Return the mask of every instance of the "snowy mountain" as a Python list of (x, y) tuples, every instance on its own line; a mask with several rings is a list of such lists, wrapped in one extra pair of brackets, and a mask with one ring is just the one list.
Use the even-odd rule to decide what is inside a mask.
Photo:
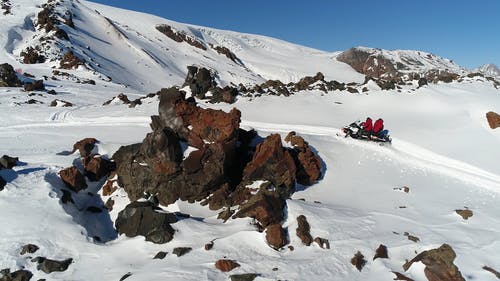
[(478, 72), (483, 74), (487, 76), (494, 77), (500, 77), (500, 69), (494, 64), (486, 64), (474, 70), (474, 72)]
[[(497, 157), (500, 153), (500, 85), (496, 80), (474, 75), (448, 60), (419, 51), (389, 51), (362, 47), (332, 54), (267, 37), (183, 24), (154, 16), (83, 1), (3, 0), (0, 21), (0, 154), (18, 158), (0, 157), (0, 270), (0, 280), (393, 280), (432, 281), (430, 274), (449, 274), (437, 280), (498, 280), (500, 254), (500, 168)], [(341, 128), (365, 117), (383, 118), (393, 143), (379, 143), (346, 137)], [(228, 103), (209, 99), (219, 93)]]

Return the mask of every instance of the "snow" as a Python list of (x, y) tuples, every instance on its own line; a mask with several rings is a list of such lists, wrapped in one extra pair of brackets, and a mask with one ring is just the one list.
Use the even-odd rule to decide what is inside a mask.
[[(48, 106), (54, 97), (49, 95), (30, 97), (24, 91), (14, 88), (0, 88), (0, 153), (19, 157), (22, 164), (12, 170), (1, 170), (0, 175), (9, 182), (0, 194), (0, 268), (18, 269), (24, 267), (34, 273), (33, 280), (118, 280), (128, 272), (134, 274), (126, 280), (227, 280), (230, 274), (259, 273), (257, 280), (391, 280), (393, 271), (403, 272), (402, 264), (419, 252), (449, 243), (457, 253), (456, 263), (467, 280), (497, 280), (494, 275), (481, 269), (485, 264), (499, 270), (500, 250), (500, 167), (498, 163), (500, 131), (489, 129), (485, 116), (488, 111), (500, 112), (500, 94), (489, 81), (466, 79), (462, 82), (431, 84), (415, 90), (415, 86), (403, 86), (401, 91), (383, 91), (374, 83), (368, 82), (368, 93), (304, 91), (289, 97), (265, 96), (249, 99), (240, 96), (235, 104), (201, 104), (227, 111), (236, 106), (242, 112), (242, 128), (255, 128), (263, 136), (276, 132), (284, 136), (291, 130), (304, 137), (319, 154), (324, 164), (325, 176), (316, 184), (307, 188), (301, 187), (287, 202), (287, 217), (284, 223), (295, 251), (285, 248), (277, 252), (267, 245), (264, 234), (256, 231), (250, 219), (231, 219), (224, 223), (207, 207), (180, 201), (162, 208), (168, 211), (178, 211), (193, 216), (172, 225), (177, 230), (174, 240), (163, 246), (145, 242), (143, 237), (116, 237), (112, 223), (128, 202), (123, 188), (112, 194), (115, 205), (111, 213), (93, 214), (83, 211), (87, 206), (101, 206), (109, 197), (97, 191), (102, 183), (92, 184), (75, 198), (78, 208), (62, 205), (60, 201), (62, 183), (57, 175), (60, 170), (73, 164), (79, 155), (57, 155), (85, 136), (99, 139), (98, 152), (109, 158), (120, 146), (141, 142), (149, 130), (150, 115), (157, 114), (158, 99), (152, 98), (132, 109), (125, 105), (101, 106), (104, 102), (123, 92), (132, 100), (160, 87), (182, 84), (187, 66), (194, 62), (228, 72), (219, 75), (223, 83), (261, 81), (268, 78), (296, 81), (302, 76), (322, 71), (328, 79), (363, 82), (362, 77), (348, 66), (334, 60), (335, 53), (325, 53), (265, 37), (181, 24), (139, 13), (121, 10), (84, 1), (74, 1), (75, 24), (83, 28), (70, 34), (73, 45), (90, 46), (92, 56), (102, 65), (102, 74), (113, 76), (113, 81), (98, 80), (95, 86), (75, 83), (71, 80), (46, 81), (47, 88), (56, 90), (60, 99), (74, 103), (70, 108)], [(17, 56), (30, 31), (21, 28), (27, 16), (34, 16), (34, 5), (43, 1), (12, 0), (14, 15), (3, 17), (0, 29), (0, 59), (37, 76), (50, 75), (52, 64), (21, 65)], [(244, 63), (249, 72), (214, 53), (205, 58), (189, 45), (171, 42), (153, 29), (157, 23), (165, 23), (231, 49)], [(383, 145), (344, 138), (340, 128), (366, 116), (383, 117), (393, 139), (392, 145)], [(30, 259), (19, 255), (20, 249), (27, 242), (41, 246), (38, 255), (56, 259), (74, 258), (74, 262), (67, 271), (48, 275), (38, 271)], [(311, 235), (329, 239), (331, 250), (321, 249), (318, 245), (304, 246), (295, 234), (298, 215), (305, 215), (311, 226)], [(236, 260), (242, 266), (229, 273), (223, 273), (214, 268), (215, 261), (224, 257)], [(350, 259), (359, 249), (369, 262), (360, 273), (350, 263)], [(405, 275), (417, 281), (425, 281), (422, 263), (416, 263)], [(379, 243), (388, 246), (390, 259), (371, 260)], [(128, 36), (127, 41), (114, 34), (104, 17), (110, 18)], [(194, 250), (180, 258), (171, 254), (174, 247), (190, 246)], [(465, 207), (473, 211), (473, 216), (466, 221), (454, 212)], [(155, 64), (141, 49), (157, 55), (165, 64)], [(79, 77), (96, 77), (87, 70), (68, 71)], [(159, 251), (170, 252), (164, 260), (151, 259)], [(33, 105), (20, 104), (32, 97), (45, 103)], [(404, 236), (405, 231), (421, 240), (414, 243)], [(211, 251), (204, 251), (204, 245), (212, 240), (215, 246)], [(17, 30), (23, 39), (12, 40), (13, 31)], [(196, 149), (185, 146), (184, 157)], [(410, 187), (408, 193), (398, 190), (404, 186)]]

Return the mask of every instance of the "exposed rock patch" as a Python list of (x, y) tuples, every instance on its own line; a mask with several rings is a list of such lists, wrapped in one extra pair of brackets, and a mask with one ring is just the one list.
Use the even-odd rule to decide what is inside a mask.
[(7, 155), (3, 155), (0, 159), (0, 170), (3, 169), (11, 169), (16, 166), (19, 161), (19, 158), (17, 157), (11, 157)]
[(71, 51), (67, 51), (63, 57), (60, 62), (60, 68), (63, 69), (75, 69), (79, 67), (80, 66), (85, 65), (85, 60), (82, 59), (77, 56), (70, 50)]
[(185, 255), (191, 251), (193, 249), (190, 247), (177, 247), (175, 248), (174, 248), (172, 253), (178, 257), (184, 256)]
[(252, 273), (245, 273), (247, 274), (243, 274), (231, 275), (230, 277), (231, 281), (253, 281), (256, 277), (257, 279), (258, 274)]
[(26, 253), (32, 254), (39, 250), (39, 247), (36, 245), (32, 244), (28, 244), (23, 246), (21, 251), (20, 254), (21, 255), (28, 254)]
[(454, 211), (456, 212), (456, 213), (461, 216), (464, 220), (468, 220), (469, 218), (473, 216), (473, 214), (472, 210), (466, 209), (458, 209)]
[(189, 35), (182, 31), (175, 30), (174, 28), (166, 24), (156, 25), (156, 29), (160, 32), (168, 37), (173, 40), (180, 43), (185, 42), (190, 45), (199, 49), (206, 50), (207, 50), (207, 48), (204, 43), (198, 40), (194, 37)]
[(0, 281), (30, 281), (33, 275), (30, 271), (21, 269), (10, 273), (10, 269), (6, 269), (1, 271), (0, 272)]
[(271, 224), (273, 225), (269, 225), (266, 229), (266, 239), (268, 244), (273, 248), (277, 250), (284, 246), (288, 243), (287, 234), (286, 230), (279, 224)]
[(456, 255), (452, 248), (448, 244), (444, 244), (438, 248), (422, 252), (415, 257), (411, 260), (403, 265), (404, 270), (407, 271), (411, 267), (413, 263), (418, 262), (422, 262), (426, 266), (424, 270), (425, 275), (429, 281), (465, 281), (461, 274), (459, 270), (453, 263), (456, 257)]
[(55, 99), (50, 103), (50, 107), (71, 107), (74, 105), (70, 102), (59, 99)]
[(309, 186), (319, 179), (321, 175), (321, 171), (322, 167), (320, 158), (314, 153), (308, 143), (301, 136), (297, 136), (295, 132), (290, 132), (285, 139), (285, 141), (290, 143), (292, 146), (291, 154), (294, 159), (297, 169), (297, 182), (303, 185)]
[(373, 258), (373, 260), (377, 259), (378, 258), (389, 258), (388, 253), (387, 247), (385, 245), (381, 244), (380, 244), (378, 248), (376, 249), (376, 253)]
[(45, 90), (45, 86), (44, 85), (43, 80), (36, 80), (32, 82), (28, 82), (24, 84), (24, 90), (28, 92), (35, 91), (41, 91)]
[(31, 47), (28, 47), (28, 48), (20, 53), (20, 57), (21, 55), (23, 58), (22, 62), (25, 64), (34, 64), (43, 63), (46, 61), (46, 57), (38, 53), (40, 52), (35, 48)]

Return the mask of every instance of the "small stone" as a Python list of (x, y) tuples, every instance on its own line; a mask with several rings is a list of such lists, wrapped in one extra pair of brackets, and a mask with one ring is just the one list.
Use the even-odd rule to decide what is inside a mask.
[(456, 212), (456, 213), (461, 216), (464, 220), (468, 220), (469, 218), (473, 216), (473, 212), (471, 210), (467, 209), (458, 209), (454, 211)]
[(364, 254), (363, 256), (360, 251), (358, 251), (351, 260), (351, 264), (355, 266), (360, 272), (367, 262), (364, 258)]
[(289, 244), (288, 248), (290, 251), (294, 251), (294, 247), (290, 245)]
[(212, 241), (208, 243), (205, 245), (205, 250), (208, 251), (212, 249), (214, 245), (214, 242)]
[(190, 252), (193, 249), (190, 247), (176, 247), (178, 248), (174, 248), (173, 253), (174, 254), (178, 256), (179, 257), (180, 257)]
[(231, 275), (230, 277), (231, 281), (253, 281), (258, 275), (254, 273), (245, 273), (247, 274), (243, 274)]
[(378, 258), (389, 258), (388, 256), (387, 247), (385, 245), (381, 244), (380, 244), (378, 248), (376, 249), (376, 253), (372, 260), (374, 260)]
[(330, 249), (330, 247), (329, 240), (324, 238), (318, 237), (317, 236), (314, 240), (314, 242), (315, 242), (323, 249)]
[(232, 270), (237, 267), (241, 267), (240, 266), (236, 261), (225, 259), (221, 259), (216, 262), (215, 265), (216, 268), (223, 272), (228, 272)]
[(122, 281), (130, 277), (131, 276), (133, 275), (131, 274), (133, 273), (129, 272), (127, 273), (121, 277), (119, 281)]
[(27, 253), (32, 254), (36, 252), (40, 248), (36, 245), (32, 244), (28, 244), (24, 246), (23, 245), (22, 251), (21, 249), (20, 255), (23, 255)]
[(408, 239), (409, 240), (417, 243), (418, 242), (421, 240), (417, 237), (412, 235), (407, 232), (404, 232), (404, 237), (405, 235)]
[(166, 257), (167, 253), (168, 252), (165, 252), (161, 251), (157, 253), (153, 258), (154, 259), (164, 259)]

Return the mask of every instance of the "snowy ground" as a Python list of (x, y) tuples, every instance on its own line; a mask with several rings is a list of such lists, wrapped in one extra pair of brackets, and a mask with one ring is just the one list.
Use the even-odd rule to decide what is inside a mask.
[[(327, 169), (323, 179), (309, 188), (296, 192), (288, 202), (288, 217), (286, 221), (294, 250), (274, 251), (266, 245), (264, 234), (254, 231), (247, 219), (231, 220), (225, 224), (215, 219), (217, 214), (202, 207), (181, 202), (168, 206), (168, 210), (190, 213), (196, 218), (183, 220), (173, 226), (178, 231), (173, 242), (163, 245), (155, 245), (140, 238), (113, 237), (112, 221), (121, 207), (117, 205), (111, 214), (87, 214), (71, 207), (63, 207), (59, 201), (61, 183), (56, 174), (62, 168), (72, 164), (78, 155), (58, 156), (58, 152), (70, 149), (74, 142), (84, 137), (95, 137), (101, 141), (98, 152), (110, 156), (122, 145), (141, 141), (149, 129), (149, 116), (157, 112), (157, 100), (131, 109), (123, 105), (101, 106), (102, 102), (115, 95), (119, 88), (92, 86), (74, 88), (70, 83), (61, 87), (66, 99), (77, 104), (72, 108), (51, 108), (46, 104), (17, 106), (11, 101), (27, 98), (25, 93), (15, 89), (1, 89), (0, 94), (0, 110), (2, 117), (0, 141), (0, 152), (19, 157), (25, 164), (15, 168), (15, 172), (2, 170), (0, 174), (9, 182), (0, 195), (2, 233), (0, 237), (0, 268), (14, 268), (26, 267), (34, 272), (36, 278), (52, 280), (117, 280), (127, 272), (134, 273), (128, 280), (223, 280), (229, 275), (215, 270), (214, 261), (224, 257), (237, 260), (242, 266), (230, 273), (256, 272), (262, 275), (257, 280), (391, 280), (393, 271), (402, 272), (402, 264), (418, 252), (449, 243), (457, 253), (456, 263), (467, 280), (495, 280), (494, 275), (480, 268), (485, 265), (498, 268), (500, 245), (499, 213), (500, 169), (495, 163), (500, 149), (498, 145), (500, 133), (488, 128), (484, 115), (489, 110), (500, 110), (492, 106), (500, 104), (499, 92), (484, 82), (468, 83), (431, 85), (413, 92), (370, 92), (366, 94), (303, 92), (287, 98), (271, 96), (254, 99), (242, 98), (234, 105), (216, 105), (225, 110), (235, 106), (242, 110), (242, 127), (257, 129), (263, 135), (273, 132), (286, 133), (292, 129), (304, 136), (319, 153)], [(368, 115), (384, 118), (393, 138), (393, 144), (384, 146), (343, 137), (340, 133), (341, 126)], [(34, 264), (19, 254), (20, 246), (32, 242), (42, 247), (38, 255), (59, 259), (72, 257), (75, 261), (66, 272), (48, 275), (36, 270)], [(295, 235), (296, 217), (303, 213), (311, 223), (313, 237), (320, 236), (330, 240), (331, 250), (324, 250), (315, 245), (305, 248)], [(151, 260), (159, 250), (170, 252), (177, 246), (193, 246), (193, 251), (179, 259), (170, 253), (165, 260)], [(78, 199), (79, 209), (101, 204), (107, 199), (98, 195), (92, 197), (84, 193)], [(369, 261), (361, 273), (350, 264), (350, 259), (359, 249)], [(370, 261), (380, 243), (388, 246), (390, 259)], [(422, 265), (416, 264), (406, 274), (417, 281), (425, 280)], [(466, 222), (453, 210), (469, 207), (475, 215)], [(112, 240), (103, 244), (92, 240), (94, 234)], [(202, 247), (211, 240), (215, 240), (214, 250), (206, 252)], [(419, 242), (409, 241), (403, 232), (419, 237)], [(404, 186), (411, 188), (408, 194), (394, 189)], [(88, 191), (96, 191), (100, 186), (92, 185)]]
[[(182, 83), (188, 65), (194, 64), (218, 70), (220, 83), (259, 83), (268, 79), (279, 79), (286, 83), (322, 71), (327, 79), (361, 83), (365, 78), (345, 64), (335, 61), (336, 53), (327, 53), (265, 37), (181, 24), (149, 15), (116, 9), (85, 1), (71, 1), (77, 29), (68, 31), (71, 42), (65, 42), (79, 54), (86, 53), (103, 77), (112, 76), (113, 82), (107, 82), (97, 73), (83, 69), (67, 71), (76, 77), (96, 80), (97, 86), (78, 84), (63, 79), (45, 81), (46, 88), (57, 91), (57, 97), (40, 92), (33, 96), (17, 88), (0, 88), (0, 154), (20, 157), (21, 165), (12, 170), (1, 170), (0, 175), (9, 182), (0, 195), (0, 268), (18, 269), (25, 267), (34, 273), (33, 280), (118, 280), (129, 271), (133, 274), (127, 280), (227, 280), (229, 275), (214, 268), (215, 261), (225, 257), (236, 260), (241, 266), (230, 273), (259, 273), (258, 280), (393, 280), (392, 271), (404, 272), (401, 265), (421, 251), (449, 243), (458, 254), (455, 262), (467, 280), (497, 280), (495, 276), (481, 268), (484, 264), (500, 271), (500, 165), (500, 131), (489, 129), (485, 116), (488, 111), (500, 112), (500, 92), (489, 82), (466, 78), (463, 83), (435, 84), (412, 90), (415, 86), (404, 86), (400, 92), (370, 90), (367, 94), (305, 92), (288, 97), (266, 96), (255, 98), (239, 98), (235, 104), (201, 105), (226, 110), (236, 107), (242, 111), (242, 127), (255, 129), (262, 135), (278, 132), (285, 135), (292, 129), (303, 136), (318, 152), (324, 162), (325, 175), (318, 183), (306, 189), (300, 188), (288, 202), (286, 222), (294, 250), (275, 251), (266, 244), (264, 234), (256, 232), (248, 219), (229, 220), (226, 224), (216, 218), (218, 214), (203, 207), (182, 202), (165, 207), (170, 211), (179, 211), (193, 215), (173, 225), (177, 232), (173, 241), (164, 245), (155, 245), (140, 238), (116, 237), (112, 222), (128, 201), (122, 191), (114, 195), (117, 204), (111, 213), (92, 214), (85, 211), (88, 206), (101, 206), (108, 198), (100, 195), (100, 183), (94, 184), (76, 197), (76, 207), (61, 205), (60, 200), (62, 183), (57, 175), (58, 171), (75, 163), (78, 154), (63, 156), (57, 152), (70, 150), (75, 142), (88, 136), (100, 140), (99, 153), (110, 157), (122, 145), (140, 142), (149, 131), (149, 116), (157, 113), (158, 100), (153, 98), (134, 108), (118, 104), (102, 106), (104, 102), (123, 92), (132, 100), (162, 87)], [(37, 33), (30, 24), (40, 8), (33, 8), (43, 0), (11, 0), (13, 14), (0, 18), (0, 63), (7, 62), (38, 77), (49, 76), (57, 62), (33, 65), (21, 65), (19, 54), (25, 47), (34, 44), (33, 37)], [(368, 116), (382, 117), (393, 138), (392, 145), (385, 146), (346, 138), (340, 133), (343, 126)], [(163, 22), (204, 42), (229, 47), (243, 62), (243, 66), (234, 63), (212, 50), (203, 52), (184, 43), (177, 43), (157, 32), (154, 26)], [(74, 262), (67, 271), (48, 275), (37, 270), (29, 258), (19, 255), (20, 246), (33, 242), (41, 248), (35, 255), (58, 259), (73, 258)], [(295, 234), (296, 216), (304, 214), (311, 225), (313, 237), (319, 236), (330, 240), (331, 250), (303, 246)], [(356, 251), (361, 251), (369, 262), (361, 273), (349, 263)], [(422, 264), (417, 263), (405, 274), (417, 281), (425, 281)], [(390, 259), (371, 260), (379, 243), (388, 246)], [(171, 254), (173, 247), (192, 246), (193, 251), (179, 258)], [(73, 107), (48, 107), (55, 98), (74, 103)], [(465, 221), (454, 211), (468, 207), (474, 216)], [(164, 260), (151, 259), (159, 251), (170, 252)], [(213, 251), (204, 251), (204, 245), (212, 240), (216, 242)], [(419, 242), (409, 241), (404, 232), (420, 238)], [(24, 104), (30, 99), (36, 99), (44, 104)], [(409, 187), (408, 194), (398, 189), (405, 186)]]

